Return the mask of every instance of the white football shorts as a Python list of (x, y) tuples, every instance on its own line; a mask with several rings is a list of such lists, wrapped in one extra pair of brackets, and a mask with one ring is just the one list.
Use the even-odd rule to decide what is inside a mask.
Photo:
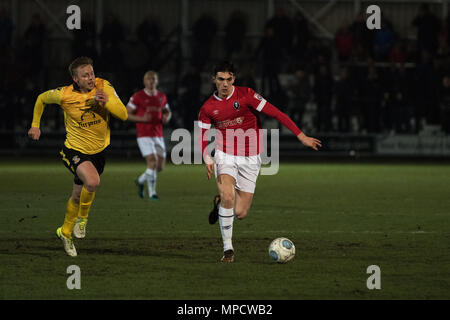
[(214, 158), (215, 168), (215, 173), (216, 179), (219, 175), (226, 174), (232, 176), (236, 182), (235, 189), (253, 194), (255, 190), (257, 177), (258, 177), (261, 166), (261, 160), (260, 155), (252, 156), (236, 156), (227, 154), (219, 150), (216, 150)]
[(163, 137), (141, 137), (136, 139), (140, 150), (143, 157), (145, 157), (152, 154), (156, 154), (161, 157), (165, 158), (166, 156), (165, 144), (164, 139)]

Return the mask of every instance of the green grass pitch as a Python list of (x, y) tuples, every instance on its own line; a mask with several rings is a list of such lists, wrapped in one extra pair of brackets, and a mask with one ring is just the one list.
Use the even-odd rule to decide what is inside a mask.
[[(263, 300), (292, 299), (450, 299), (450, 166), (441, 164), (408, 164), (314, 163), (282, 164), (277, 175), (259, 177), (253, 204), (247, 219), (234, 222), (235, 264), (220, 264), (222, 244), (218, 225), (209, 226), (207, 219), (216, 190), (215, 182), (206, 180), (205, 167), (190, 165), (178, 166), (168, 165), (157, 181), (161, 202), (149, 202), (138, 198), (133, 181), (144, 168), (143, 161), (108, 161), (91, 211), (86, 239), (74, 241), (79, 255), (75, 258), (67, 257), (54, 231), (63, 223), (66, 202), (71, 192), (72, 177), (61, 163), (51, 160), (26, 160), (0, 162), (0, 299), (259, 299)], [(267, 249), (272, 239), (282, 236), (290, 238), (296, 244), (296, 258), (285, 265), (274, 264), (269, 259)], [(369, 290), (365, 284), (369, 276), (366, 271), (371, 264), (381, 268), (381, 290)], [(69, 290), (66, 286), (69, 265), (78, 265), (81, 271), (81, 290)]]

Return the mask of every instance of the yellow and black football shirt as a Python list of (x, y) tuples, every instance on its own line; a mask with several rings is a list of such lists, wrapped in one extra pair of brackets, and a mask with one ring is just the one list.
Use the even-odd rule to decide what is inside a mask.
[[(96, 87), (88, 93), (82, 93), (75, 84), (47, 91), (39, 95), (35, 104), (33, 116), (32, 127), (40, 128), (40, 120), (46, 104), (59, 104), (64, 111), (64, 117), (66, 132), (66, 139), (64, 145), (68, 148), (76, 150), (86, 154), (95, 154), (100, 152), (106, 148), (110, 143), (110, 133), (109, 120), (110, 114), (124, 121), (127, 119), (127, 110), (119, 98), (114, 89), (108, 81), (100, 78), (96, 78)], [(104, 107), (94, 100), (97, 90), (103, 90), (108, 97), (108, 101)]]

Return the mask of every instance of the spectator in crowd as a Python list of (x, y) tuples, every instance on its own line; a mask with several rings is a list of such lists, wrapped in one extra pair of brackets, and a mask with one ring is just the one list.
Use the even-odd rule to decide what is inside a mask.
[(10, 116), (2, 117), (0, 128), (9, 130), (13, 130), (16, 124), (23, 120), (21, 117), (25, 111), (23, 110), (24, 105), (21, 103), (26, 95), (26, 88), (24, 89), (25, 78), (29, 79), (30, 77), (28, 67), (23, 58), (18, 55), (11, 47), (5, 49), (6, 52), (5, 63), (2, 67), (2, 76), (0, 84), (0, 96), (2, 99), (0, 102), (0, 111), (1, 111)]
[(378, 61), (382, 61), (384, 62), (388, 60), (389, 54), (394, 45), (396, 41), (396, 37), (394, 31), (386, 19), (381, 19), (381, 29), (377, 30), (375, 37), (375, 59)]
[(157, 55), (158, 49), (160, 45), (161, 39), (161, 32), (160, 27), (156, 20), (150, 17), (146, 17), (138, 26), (136, 30), (137, 37), (140, 43), (147, 47), (147, 61), (145, 61), (146, 67), (148, 69), (157, 67), (153, 63)]
[(440, 122), (443, 130), (446, 134), (450, 134), (450, 76), (446, 75), (442, 78), (442, 82), (440, 88)]
[(364, 49), (361, 44), (357, 43), (355, 43), (350, 60), (351, 63), (364, 63), (370, 58), (371, 60), (371, 57), (368, 56), (367, 50)]
[(72, 43), (72, 58), (74, 59), (80, 56), (86, 56), (91, 57), (94, 61), (98, 61), (98, 52), (96, 46), (96, 33), (95, 24), (91, 18), (87, 16), (83, 16), (82, 29), (76, 29), (71, 31), (74, 36)]
[(442, 23), (441, 28), (441, 32), (439, 33), (438, 42), (438, 46), (436, 54), (436, 58), (439, 62), (440, 64), (440, 68), (441, 72), (447, 74), (450, 70), (450, 51), (448, 39), (448, 29), (447, 22), (445, 19)]
[(234, 11), (230, 16), (225, 27), (225, 59), (230, 61), (233, 57), (233, 53), (240, 53), (244, 46), (244, 40), (246, 35), (247, 27), (247, 18), (245, 14), (241, 11)]
[(324, 40), (314, 39), (311, 43), (309, 51), (309, 58), (306, 60), (311, 64), (314, 75), (318, 73), (321, 66), (326, 66), (329, 71), (331, 69), (332, 51), (333, 46), (323, 41)]
[(3, 48), (0, 52), (0, 57), (3, 57), (6, 53), (5, 47), (6, 48), (10, 47), (12, 38), (13, 26), (11, 19), (9, 18), (9, 14), (7, 10), (4, 7), (0, 8), (0, 47)]
[(312, 88), (310, 82), (309, 75), (304, 67), (300, 66), (295, 69), (295, 78), (294, 82), (290, 88), (290, 94), (291, 98), (289, 108), (287, 113), (295, 123), (302, 125), (302, 121), (304, 112), (305, 112), (307, 103), (311, 100), (312, 94)]
[(295, 62), (302, 62), (306, 57), (309, 43), (312, 36), (310, 30), (307, 20), (301, 11), (297, 11), (293, 19), (293, 35), (292, 52)]
[(430, 10), (429, 3), (422, 3), (419, 8), (419, 13), (412, 22), (412, 25), (417, 28), (417, 42), (418, 52), (420, 53), (424, 50), (430, 52), (432, 56), (436, 53), (437, 45), (437, 39), (440, 28), (440, 24), (439, 20)]
[(448, 18), (442, 20), (440, 26), (440, 30), (438, 34), (438, 48), (440, 43), (449, 43), (449, 33)]
[(36, 82), (39, 75), (42, 70), (43, 62), (43, 51), (45, 43), (44, 42), (46, 38), (47, 29), (42, 20), (39, 14), (34, 14), (30, 24), (26, 30), (23, 36), (23, 53), (22, 58), (27, 62), (28, 66), (28, 73)]
[(351, 56), (354, 45), (354, 40), (352, 32), (350, 30), (348, 22), (344, 20), (344, 22), (338, 30), (335, 36), (335, 41), (334, 39), (335, 47), (337, 52), (338, 58), (340, 62), (344, 62), (348, 61)]
[(201, 85), (202, 83), (200, 73), (195, 65), (191, 64), (187, 71), (182, 78), (181, 85), (179, 102), (177, 103), (178, 107), (176, 111), (180, 119), (183, 119), (183, 127), (189, 130), (193, 128), (194, 121), (196, 121), (198, 116), (199, 105), (201, 105)]
[(391, 69), (386, 74), (384, 81), (384, 101), (383, 103), (385, 111), (383, 113), (384, 123), (387, 124), (387, 129), (391, 130), (391, 132), (400, 133), (404, 133), (410, 131), (409, 124), (410, 115), (409, 106), (409, 100), (411, 93), (409, 83), (409, 77), (406, 72), (405, 68), (403, 64), (392, 64)]
[(405, 63), (407, 58), (407, 54), (404, 42), (402, 41), (397, 41), (394, 45), (389, 54), (388, 62), (392, 63), (397, 64), (395, 63), (401, 64)]
[(316, 129), (320, 132), (329, 132), (332, 128), (332, 108), (333, 86), (333, 79), (330, 73), (329, 68), (325, 65), (321, 65), (314, 79), (314, 99), (316, 103), (317, 107), (316, 125)]
[(268, 96), (276, 94), (281, 90), (278, 75), (281, 70), (282, 58), (282, 54), (280, 50), (280, 46), (279, 42), (275, 37), (274, 29), (271, 27), (266, 27), (264, 36), (261, 40), (259, 45), (256, 50), (255, 57), (262, 55), (262, 79), (261, 77), (262, 85), (262, 94)]
[(374, 41), (376, 30), (371, 30), (367, 28), (366, 21), (366, 16), (365, 12), (360, 12), (356, 17), (350, 27), (353, 36), (354, 42), (355, 47), (361, 48), (362, 55), (374, 58), (373, 57)]
[(253, 73), (250, 66), (249, 68), (250, 63), (248, 62), (246, 63), (242, 63), (244, 64), (240, 67), (239, 78), (236, 79), (236, 84), (239, 86), (254, 88), (256, 88), (256, 82), (253, 76), (254, 72)]
[(447, 13), (447, 15), (445, 19), (444, 18), (445, 25), (447, 30), (445, 31), (447, 38), (447, 43), (449, 43), (450, 45), (450, 10), (448, 10)]
[(335, 84), (335, 89), (334, 91), (336, 99), (336, 111), (338, 118), (339, 132), (349, 132), (351, 128), (350, 125), (351, 118), (353, 111), (353, 104), (355, 91), (349, 72), (349, 68), (342, 67), (340, 71), (340, 75), (338, 79)]
[(135, 74), (141, 72), (139, 71), (146, 68), (146, 64), (149, 60), (149, 51), (146, 46), (138, 37), (137, 33), (132, 33), (130, 37), (126, 41), (122, 42), (121, 52), (124, 52), (127, 59), (124, 60), (124, 66), (128, 73)]
[(436, 69), (431, 53), (423, 49), (420, 62), (416, 64), (414, 81), (415, 85), (414, 116), (416, 128), (416, 132), (419, 132), (423, 123), (434, 124), (438, 123), (438, 103), (437, 98), (438, 96), (437, 91), (440, 85), (439, 83), (439, 74)]
[(218, 30), (218, 26), (216, 20), (211, 16), (207, 14), (204, 14), (194, 23), (193, 28), (192, 59), (192, 63), (200, 73), (206, 63), (210, 58), (211, 53), (211, 49), (214, 38)]
[(17, 52), (11, 48), (8, 48), (6, 55), (7, 55), (6, 59), (7, 63), (3, 67), (3, 75), (4, 77), (0, 88), (6, 92), (13, 92), (20, 89), (22, 80), (26, 76), (28, 72), (27, 68), (28, 66), (24, 59), (19, 54), (19, 52)]
[(119, 71), (123, 65), (123, 55), (120, 49), (120, 44), (124, 39), (124, 29), (120, 21), (112, 14), (108, 14), (106, 17), (106, 20), (103, 26), (101, 34), (101, 46), (102, 50), (101, 57), (102, 57), (101, 61), (104, 66), (104, 71), (110, 72)]
[(281, 49), (284, 55), (290, 55), (294, 36), (294, 31), (292, 22), (290, 18), (286, 14), (283, 7), (279, 6), (276, 10), (275, 14), (272, 18), (267, 21), (265, 26), (266, 30), (270, 27), (273, 31), (274, 37), (279, 44), (279, 50)]
[(8, 11), (4, 8), (0, 8), (0, 48), (2, 48), (0, 51), (0, 93), (4, 88), (4, 82), (6, 81), (5, 76), (6, 69), (9, 62), (9, 58), (12, 51), (11, 44), (12, 40), (12, 36), (13, 26), (12, 22), (8, 15)]
[(381, 103), (382, 89), (379, 76), (377, 72), (376, 68), (374, 64), (369, 64), (367, 71), (367, 77), (364, 82), (362, 88), (362, 96), (363, 108), (362, 117), (363, 129), (370, 133), (378, 133), (380, 130), (380, 109)]

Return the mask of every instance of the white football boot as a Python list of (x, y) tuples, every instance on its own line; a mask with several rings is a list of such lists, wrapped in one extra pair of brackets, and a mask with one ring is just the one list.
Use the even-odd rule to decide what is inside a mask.
[(74, 236), (79, 239), (84, 238), (85, 238), (86, 234), (86, 228), (88, 219), (81, 218), (77, 218), (76, 224), (75, 225), (73, 231)]
[(74, 246), (72, 238), (68, 238), (63, 235), (61, 231), (61, 227), (56, 230), (57, 237), (61, 239), (65, 250), (68, 255), (73, 257), (77, 256), (77, 254), (75, 246)]

